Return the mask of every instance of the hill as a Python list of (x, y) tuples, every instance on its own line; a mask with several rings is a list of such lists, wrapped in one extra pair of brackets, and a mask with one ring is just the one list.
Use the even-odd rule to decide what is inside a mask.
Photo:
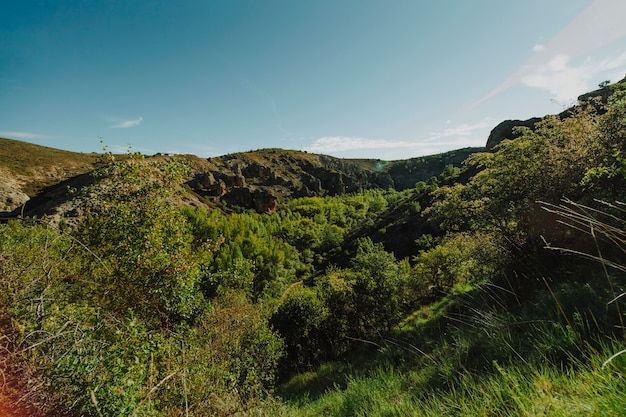
[(93, 171), (98, 164), (99, 156), (95, 154), (84, 154), (65, 151), (14, 140), (0, 138), (0, 185), (0, 211), (10, 211), (20, 206), (46, 188), (73, 177)]
[(623, 415), (626, 388), (626, 326), (623, 319), (626, 282), (626, 225), (624, 201), (626, 186), (626, 86), (619, 82), (599, 101), (584, 101), (564, 114), (543, 117), (484, 151), (466, 150), (410, 161), (347, 160), (271, 148), (207, 159), (190, 156), (102, 155), (94, 173), (80, 173), (37, 192), (27, 204), (59, 218), (20, 217), (0, 223), (0, 391), (0, 399), (13, 399), (31, 415), (139, 415), (428, 416)]
[[(351, 160), (290, 150), (268, 149), (225, 155), (206, 159), (191, 155), (171, 156), (185, 161), (191, 168), (190, 175), (185, 182), (191, 192), (188, 203), (210, 207), (230, 207), (253, 208), (260, 212), (274, 213), (279, 202), (289, 198), (329, 195), (341, 195), (367, 189), (392, 189), (401, 190), (412, 187), (417, 183), (439, 175), (447, 165), (459, 166), (467, 156), (482, 149), (478, 148), (469, 148), (437, 155), (410, 159), (403, 161)], [(0, 217), (14, 217), (18, 215), (35, 216), (47, 215), (58, 219), (65, 216), (73, 217), (76, 212), (71, 196), (66, 193), (68, 187), (80, 189), (92, 181), (90, 174), (102, 163), (103, 155), (75, 153), (8, 139), (0, 139), (0, 172), (4, 173), (0, 186)], [(148, 158), (164, 159), (163, 155)]]

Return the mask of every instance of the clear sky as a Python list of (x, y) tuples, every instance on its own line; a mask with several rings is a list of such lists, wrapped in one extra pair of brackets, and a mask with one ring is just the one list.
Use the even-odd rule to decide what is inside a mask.
[(403, 159), (470, 146), (483, 146), (491, 129), (504, 119), (521, 119), (559, 112), (581, 94), (594, 89), (604, 80), (618, 81), (626, 76), (626, 0), (149, 0), (4, 0), (0, 12), (0, 136), (73, 151), (101, 151), (99, 137), (115, 152), (131, 148), (146, 153), (190, 153), (205, 157), (269, 147), (304, 150), (341, 157)]

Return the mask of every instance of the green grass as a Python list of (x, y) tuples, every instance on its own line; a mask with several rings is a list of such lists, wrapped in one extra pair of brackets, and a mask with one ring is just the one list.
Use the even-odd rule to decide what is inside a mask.
[(545, 416), (623, 416), (626, 405), (626, 358), (618, 357), (603, 368), (604, 360), (624, 345), (618, 343), (603, 346), (601, 350), (563, 368), (548, 363), (535, 365), (515, 364), (504, 366), (494, 363), (495, 372), (484, 374), (461, 371), (453, 375), (447, 387), (432, 389), (426, 369), (401, 373), (391, 368), (375, 370), (367, 376), (351, 378), (345, 387), (330, 388), (324, 395), (314, 399), (302, 398), (298, 401), (291, 401), (285, 408), (285, 416), (372, 416)]
[[(378, 352), (370, 352), (369, 362), (363, 360), (366, 355), (346, 359), (355, 366), (324, 365), (319, 371), (298, 375), (282, 386), (292, 390), (282, 391), (285, 416), (366, 416), (370, 417), (417, 416), (622, 416), (626, 409), (626, 355), (619, 355), (606, 364), (607, 359), (626, 347), (615, 309), (606, 304), (611, 298), (602, 273), (594, 273), (582, 266), (577, 272), (589, 272), (583, 283), (572, 279), (551, 283), (551, 291), (539, 289), (534, 293), (512, 295), (493, 286), (483, 286), (464, 294), (446, 297), (422, 307), (398, 325), (392, 336), (377, 342)], [(343, 380), (327, 378), (345, 372)], [(615, 283), (622, 282), (618, 277), (610, 277)]]

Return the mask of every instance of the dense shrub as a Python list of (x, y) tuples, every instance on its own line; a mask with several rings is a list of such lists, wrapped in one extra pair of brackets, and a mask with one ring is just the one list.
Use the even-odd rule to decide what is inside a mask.
[(177, 200), (181, 182), (187, 173), (185, 167), (174, 160), (145, 161), (139, 154), (131, 154), (128, 160), (118, 162), (114, 160), (99, 172), (101, 180), (88, 189), (85, 207), (87, 217), (76, 232), (76, 236), (89, 250), (84, 259), (91, 261), (87, 264), (89, 274), (98, 274), (98, 292), (103, 295), (100, 301), (103, 306), (114, 311), (124, 311), (130, 307), (144, 317), (161, 321), (191, 319), (201, 307), (202, 297), (199, 286), (204, 277), (205, 255), (211, 251), (209, 246), (193, 247), (193, 237), (186, 219), (172, 203)]

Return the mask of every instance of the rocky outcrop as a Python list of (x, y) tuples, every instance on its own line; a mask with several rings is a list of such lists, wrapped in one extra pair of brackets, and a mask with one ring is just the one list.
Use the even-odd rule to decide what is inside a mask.
[[(614, 91), (612, 85), (609, 84), (602, 87), (593, 91), (580, 95), (577, 99), (579, 103), (596, 103), (599, 105), (608, 103), (608, 100)], [(621, 84), (626, 83), (626, 77), (616, 83), (617, 84)]]
[(340, 195), (365, 189), (378, 188), (386, 189), (393, 186), (393, 180), (388, 173), (375, 171), (361, 167), (350, 161), (328, 156), (310, 154), (303, 152), (271, 149), (234, 154), (211, 158), (203, 163), (196, 163), (193, 177), (188, 184), (198, 195), (221, 199), (231, 206), (251, 208), (263, 213), (271, 213), (276, 211), (280, 200), (287, 198), (328, 195)]
[(523, 127), (534, 129), (536, 123), (543, 119), (537, 117), (526, 120), (505, 120), (492, 129), (487, 141), (486, 148), (490, 150), (505, 139), (515, 139), (521, 135), (514, 129), (522, 126)]
[(253, 201), (254, 207), (257, 212), (269, 214), (273, 214), (277, 209), (278, 205), (277, 201), (277, 197), (269, 190), (265, 189), (258, 189), (254, 191)]
[[(225, 208), (221, 201), (227, 205), (253, 209), (261, 213), (272, 213), (276, 211), (280, 202), (288, 198), (341, 195), (369, 189), (403, 189), (412, 187), (425, 176), (435, 176), (440, 174), (446, 164), (459, 162), (460, 153), (450, 153), (443, 156), (416, 158), (404, 161), (350, 160), (298, 151), (278, 149), (263, 149), (257, 151), (233, 154), (205, 159), (190, 155), (176, 156), (192, 169), (185, 185), (189, 191), (177, 204)], [(73, 196), (67, 193), (68, 189), (79, 190), (94, 179), (90, 173), (99, 164), (97, 155), (84, 155), (41, 148), (33, 145), (7, 140), (5, 149), (0, 148), (0, 155), (7, 154), (0, 161), (0, 168), (7, 170), (1, 164), (3, 160), (12, 161), (10, 176), (0, 172), (0, 220), (20, 215), (53, 218), (67, 222), (81, 215), (75, 209), (76, 203)], [(20, 152), (23, 146), (30, 154), (45, 154), (50, 162), (42, 166), (40, 160), (35, 161), (25, 157), (17, 163), (11, 155)], [(23, 206), (23, 212), (15, 212)], [(410, 173), (405, 167), (410, 165)]]
[(0, 183), (0, 212), (10, 212), (19, 207), (24, 205), (30, 198), (23, 192), (20, 189), (12, 187), (9, 185)]
[[(487, 149), (491, 149), (505, 139), (515, 139), (521, 135), (515, 131), (515, 127), (526, 127), (534, 130), (535, 124), (543, 119), (536, 117), (526, 120), (506, 120), (497, 125), (490, 133), (486, 145)], [(572, 116), (575, 112), (577, 108), (584, 104), (590, 104), (596, 107), (599, 112), (602, 112), (605, 105), (614, 91), (612, 85), (607, 85), (598, 89), (581, 95), (577, 97), (578, 104), (567, 109), (557, 115), (562, 119)], [(626, 83), (626, 77), (616, 83), (617, 84)]]
[(254, 209), (262, 213), (273, 213), (281, 201), (288, 198), (341, 195), (369, 189), (393, 189), (402, 190), (414, 187), (416, 183), (440, 175), (447, 165), (459, 166), (472, 153), (481, 151), (485, 148), (465, 148), (436, 155), (401, 161), (359, 160), (342, 159), (329, 156), (279, 149), (265, 149), (249, 152), (232, 154), (203, 160), (194, 157), (192, 161), (193, 177), (188, 184), (192, 190), (202, 197), (223, 201), (229, 205)]
[(245, 186), (243, 187), (235, 187), (223, 195), (222, 199), (232, 206), (236, 206), (255, 209), (259, 213), (273, 214), (278, 208), (277, 198), (270, 189), (264, 188), (259, 188), (255, 189)]

